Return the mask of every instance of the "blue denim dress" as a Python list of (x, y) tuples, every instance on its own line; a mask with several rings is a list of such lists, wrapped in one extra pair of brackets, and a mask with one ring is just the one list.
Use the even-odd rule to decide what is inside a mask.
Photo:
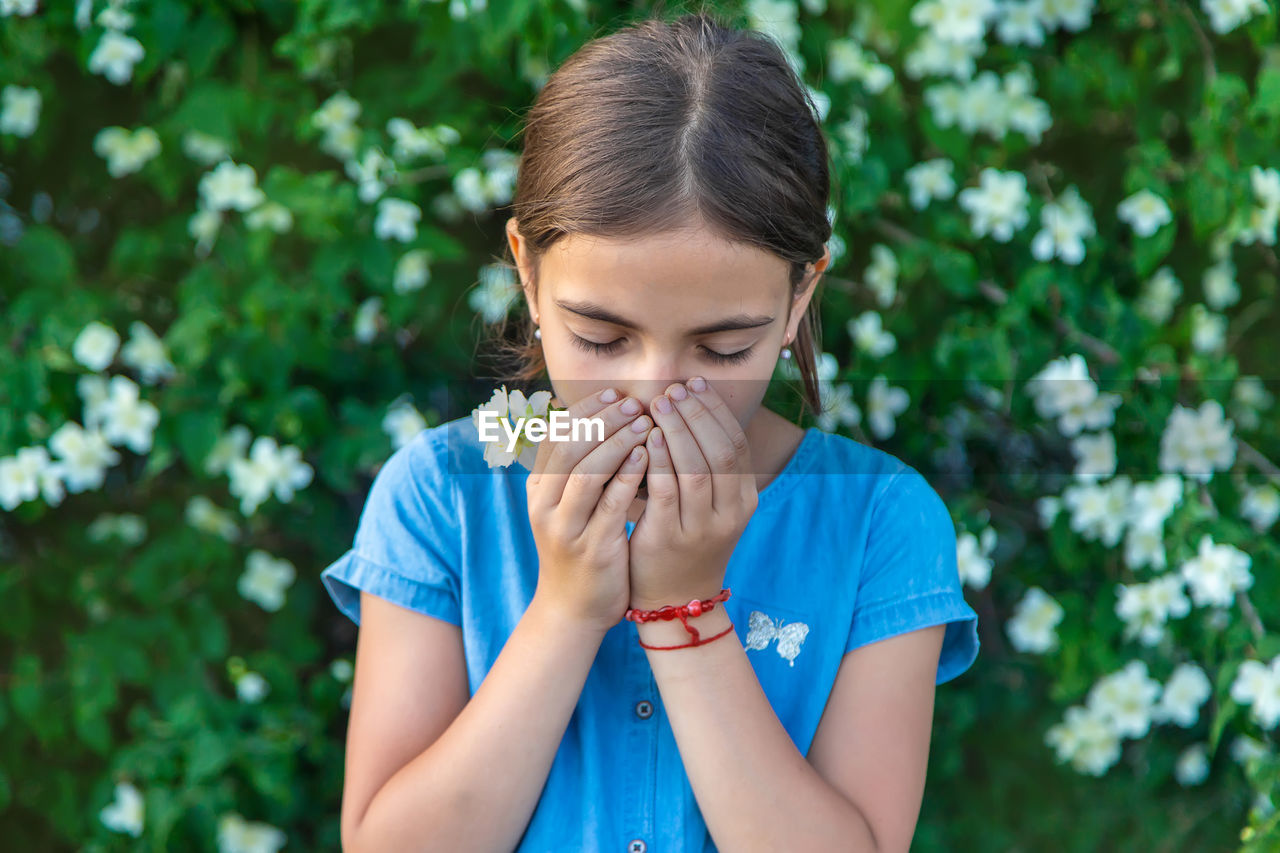
[[(895, 456), (812, 426), (781, 473), (760, 492), (758, 505), (728, 564), (725, 583), (732, 595), (723, 603), (773, 709), (801, 754), (807, 755), (844, 654), (864, 644), (933, 625), (946, 624), (935, 684), (941, 684), (968, 670), (978, 654), (977, 615), (963, 596), (957, 565), (955, 526), (945, 505), (923, 476)], [(475, 427), (468, 415), (425, 430), (392, 454), (372, 482), (351, 549), (322, 571), (321, 580), (338, 609), (359, 624), (361, 590), (461, 627), (472, 696), (532, 599), (538, 578), (538, 557), (527, 513), (525, 467), (488, 468)], [(623, 619), (605, 634), (547, 778), (539, 801), (517, 851), (716, 852), (690, 785), (635, 623)]]

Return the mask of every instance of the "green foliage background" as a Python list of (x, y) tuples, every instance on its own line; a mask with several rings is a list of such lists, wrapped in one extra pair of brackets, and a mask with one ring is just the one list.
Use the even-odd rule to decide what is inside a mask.
[[(389, 402), (407, 394), (435, 425), (446, 383), (471, 371), (481, 323), (465, 297), (502, 246), (505, 209), (452, 217), (431, 206), (490, 148), (519, 152), (519, 120), (545, 74), (583, 43), (649, 11), (645, 4), (504, 0), (455, 20), (447, 3), (364, 0), (156, 0), (131, 7), (145, 55), (123, 86), (87, 70), (102, 27), (76, 28), (73, 4), (45, 3), (35, 16), (0, 18), (0, 82), (38, 88), (44, 99), (36, 133), (0, 136), (7, 205), (22, 232), (0, 246), (0, 455), (46, 441), (62, 423), (82, 417), (72, 342), (95, 319), (122, 330), (142, 319), (162, 336), (177, 374), (143, 393), (162, 413), (149, 453), (123, 453), (101, 489), (70, 495), (57, 507), (30, 500), (0, 517), (0, 821), (9, 850), (215, 849), (219, 817), (231, 811), (285, 830), (289, 849), (337, 849), (347, 686), (330, 665), (353, 656), (355, 631), (324, 594), (316, 575), (349, 546), (370, 480), (392, 447), (381, 423)], [(1239, 375), (1271, 376), (1280, 347), (1275, 246), (1234, 247), (1242, 299), (1229, 311), (1228, 350), (1213, 356), (1193, 350), (1189, 313), (1180, 306), (1168, 324), (1150, 324), (1132, 309), (1142, 283), (1162, 264), (1195, 283), (1209, 262), (1211, 242), (1250, 205), (1249, 167), (1280, 166), (1280, 57), (1274, 7), (1226, 35), (1209, 30), (1201, 6), (1164, 0), (1102, 1), (1084, 32), (1051, 34), (1042, 48), (991, 43), (979, 66), (1006, 69), (1025, 61), (1054, 120), (1040, 144), (941, 127), (923, 102), (924, 83), (902, 73), (902, 59), (917, 30), (907, 3), (830, 1), (799, 8), (806, 83), (829, 97), (828, 130), (865, 109), (869, 144), (861, 157), (833, 144), (835, 232), (847, 247), (823, 285), (824, 346), (856, 388), (874, 371), (912, 388), (912, 406), (883, 448), (927, 470), (956, 410), (970, 411), (977, 426), (965, 437), (975, 471), (999, 471), (1008, 447), (1030, 442), (1029, 467), (1062, 468), (1065, 443), (1035, 412), (1019, 383), (1057, 356), (1082, 352), (1103, 387), (1126, 394), (1116, 434), (1134, 468), (1154, 477), (1159, 432), (1175, 403), (1227, 402)], [(1237, 521), (1241, 480), (1275, 480), (1280, 437), (1273, 414), (1243, 435), (1257, 452), (1179, 512), (1167, 540), (1174, 565), (1206, 530), (1252, 554), (1259, 633), (1237, 610), (1221, 632), (1192, 619), (1175, 627), (1176, 644), (1152, 650), (1121, 640), (1112, 587), (1133, 577), (1116, 552), (1079, 541), (1062, 518), (1045, 532), (1029, 505), (1046, 490), (1037, 478), (982, 475), (943, 492), (961, 529), (1000, 528), (992, 583), (967, 595), (979, 613), (983, 650), (972, 671), (940, 689), (917, 850), (1277, 849), (1276, 817), (1250, 810), (1257, 793), (1277, 787), (1274, 742), (1227, 695), (1238, 662), (1280, 653), (1280, 546)], [(1057, 764), (1043, 734), (1101, 675), (1141, 656), (1162, 679), (1176, 660), (1199, 660), (1216, 686), (1193, 730), (1152, 727), (1102, 779)], [(903, 172), (931, 156), (954, 161), (957, 186), (974, 185), (983, 166), (1025, 171), (1033, 197), (1044, 201), (1074, 183), (1092, 205), (1098, 228), (1081, 265), (1034, 261), (1027, 248), (1036, 220), (1006, 244), (976, 237), (954, 200), (917, 211), (907, 203)], [(424, 209), (411, 245), (382, 239), (341, 160), (322, 150), (311, 116), (337, 91), (361, 103), (359, 148), (388, 145), (387, 119), (457, 128), (461, 139), (440, 160), (403, 167), (388, 193)], [(235, 424), (301, 448), (316, 477), (291, 502), (267, 501), (231, 542), (186, 524), (183, 507), (197, 494), (234, 508), (226, 478), (205, 471), (216, 440)], [(265, 195), (293, 213), (291, 231), (252, 230), (230, 215), (206, 257), (188, 232), (203, 168), (182, 153), (181, 137), (192, 129), (224, 139), (235, 162), (253, 164)], [(844, 329), (851, 317), (877, 306), (859, 280), (874, 243), (888, 243), (900, 262), (899, 298), (883, 313), (900, 346), (880, 365), (859, 354)], [(896, 79), (882, 94), (823, 75), (827, 46), (863, 15)], [(1043, 586), (1067, 608), (1056, 652), (1029, 656), (1009, 647), (1002, 625), (1030, 585)], [(253, 547), (287, 559), (300, 569), (281, 610), (267, 613), (241, 596), (236, 582)], [(154, 128), (163, 150), (136, 173), (113, 179), (92, 144), (102, 127)], [(1142, 239), (1115, 215), (1118, 203), (1143, 187), (1160, 192), (1174, 210), (1174, 223)], [(121, 780), (144, 792), (146, 825), (139, 839), (111, 831), (97, 817)], [(1173, 764), (1184, 745), (1209, 738), (1215, 746), (1208, 781), (1186, 789), (1173, 780)], [(139, 543), (92, 539), (85, 531), (103, 513), (137, 513), (150, 531)], [(431, 282), (402, 294), (391, 283), (397, 256), (411, 247), (431, 252)], [(1251, 732), (1272, 750), (1247, 773), (1217, 748), (1224, 733)], [(352, 334), (357, 307), (377, 295), (386, 317), (369, 343)], [(239, 702), (233, 679), (244, 667), (264, 675), (272, 689), (262, 703)], [(1004, 395), (995, 412), (977, 404), (963, 378), (978, 379)], [(719, 3), (725, 18), (746, 25), (748, 9)], [(1160, 381), (1137, 383), (1140, 367)]]

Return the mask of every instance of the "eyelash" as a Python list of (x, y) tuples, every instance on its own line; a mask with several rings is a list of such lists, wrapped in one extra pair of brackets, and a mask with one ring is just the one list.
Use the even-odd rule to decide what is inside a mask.
[[(620, 339), (606, 344), (602, 344), (588, 340), (571, 333), (571, 339), (574, 344), (584, 351), (598, 355), (606, 355), (614, 352), (620, 344)], [(751, 346), (736, 353), (726, 354), (719, 353), (709, 349), (703, 348), (710, 360), (720, 364), (736, 364), (746, 361), (750, 356), (755, 346)]]

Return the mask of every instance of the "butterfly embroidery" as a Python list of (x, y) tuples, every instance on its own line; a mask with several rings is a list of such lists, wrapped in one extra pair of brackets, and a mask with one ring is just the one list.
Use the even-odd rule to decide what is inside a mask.
[(762, 612), (752, 610), (749, 616), (749, 630), (745, 643), (747, 648), (759, 650), (767, 648), (770, 642), (776, 639), (777, 643), (776, 648), (778, 654), (788, 660), (790, 666), (794, 667), (794, 660), (801, 650), (801, 646), (809, 630), (809, 626), (801, 622), (792, 622), (783, 626), (781, 619), (775, 621)]

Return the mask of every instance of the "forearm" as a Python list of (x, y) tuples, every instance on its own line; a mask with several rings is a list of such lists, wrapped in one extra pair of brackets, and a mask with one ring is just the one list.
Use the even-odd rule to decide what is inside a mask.
[(510, 851), (515, 848), (532, 815), (604, 634), (564, 622), (536, 599), (520, 620), (479, 688), (452, 723), (431, 746), (394, 774), (373, 798), (355, 834), (350, 851)]
[[(875, 839), (866, 818), (800, 754), (763, 692), (743, 646), (734, 631), (705, 645), (671, 650), (646, 650), (690, 784), (713, 841), (723, 853), (750, 851), (876, 851)], [(639, 638), (648, 645), (676, 646), (692, 639), (678, 619), (638, 624)], [(732, 623), (721, 604), (712, 611), (688, 620), (705, 637), (715, 636)]]

